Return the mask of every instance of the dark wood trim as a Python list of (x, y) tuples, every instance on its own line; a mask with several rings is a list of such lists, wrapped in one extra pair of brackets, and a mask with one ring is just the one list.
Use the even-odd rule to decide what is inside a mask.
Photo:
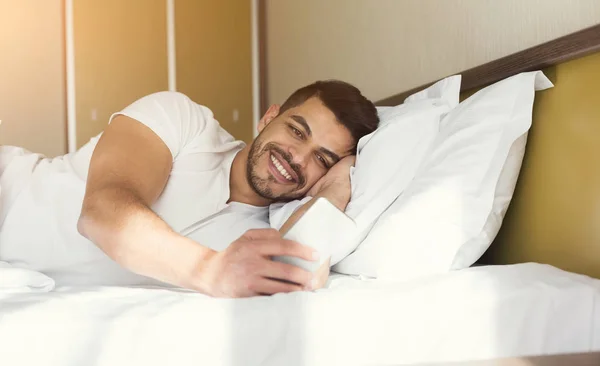
[(258, 54), (259, 62), (259, 90), (260, 116), (262, 117), (269, 107), (268, 102), (268, 86), (267, 63), (267, 35), (266, 12), (266, 0), (257, 0), (258, 22)]
[[(600, 51), (600, 24), (516, 53), (485, 64), (462, 72), (462, 81), (461, 90), (463, 91), (481, 87), (501, 80), (518, 73), (542, 69)], [(404, 99), (410, 95), (426, 88), (434, 83), (424, 85), (375, 102), (379, 106), (391, 106), (403, 103)]]

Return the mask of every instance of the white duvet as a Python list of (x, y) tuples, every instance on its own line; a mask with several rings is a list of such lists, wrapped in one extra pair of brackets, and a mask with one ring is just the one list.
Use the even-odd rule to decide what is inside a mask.
[(600, 350), (600, 281), (562, 271), (550, 266), (535, 264), (522, 264), (511, 266), (478, 267), (402, 283), (367, 281), (334, 274), (326, 290), (246, 299), (216, 299), (184, 291), (164, 289), (110, 287), (58, 288), (46, 293), (0, 293), (0, 365), (53, 365), (70, 366), (93, 365), (178, 365), (332, 365), (399, 364), (467, 360), (526, 355)]

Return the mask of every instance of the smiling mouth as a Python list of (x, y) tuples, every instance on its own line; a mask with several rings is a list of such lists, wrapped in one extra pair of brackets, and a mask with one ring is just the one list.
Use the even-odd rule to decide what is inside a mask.
[(282, 178), (291, 183), (295, 183), (295, 180), (291, 174), (283, 167), (283, 165), (280, 160), (276, 158), (274, 154), (270, 153), (270, 159), (272, 163), (276, 170)]

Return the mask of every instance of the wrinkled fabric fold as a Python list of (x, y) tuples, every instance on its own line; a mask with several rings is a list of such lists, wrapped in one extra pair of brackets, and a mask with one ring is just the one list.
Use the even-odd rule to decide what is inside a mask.
[(0, 294), (10, 293), (48, 292), (54, 290), (55, 283), (53, 279), (41, 273), (15, 265), (6, 262), (0, 261)]

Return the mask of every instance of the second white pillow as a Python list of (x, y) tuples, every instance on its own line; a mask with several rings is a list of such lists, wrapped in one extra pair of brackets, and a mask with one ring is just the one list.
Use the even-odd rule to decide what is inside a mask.
[[(434, 146), (412, 181), (402, 194), (380, 217), (356, 251), (340, 262), (333, 270), (343, 273), (393, 279), (408, 279), (428, 274), (441, 273), (471, 265), (487, 248), (500, 226), (501, 218), (492, 212), (494, 206), (502, 216), (510, 197), (505, 197), (503, 202), (496, 200), (496, 193), (502, 170), (507, 164), (510, 149), (518, 139), (523, 137), (531, 125), (533, 104), (535, 91), (551, 87), (550, 81), (539, 71), (517, 75), (487, 87), (461, 103), (443, 118)], [(505, 182), (511, 197), (516, 177), (513, 172)], [(511, 162), (520, 165), (520, 158), (517, 154), (517, 159)]]

